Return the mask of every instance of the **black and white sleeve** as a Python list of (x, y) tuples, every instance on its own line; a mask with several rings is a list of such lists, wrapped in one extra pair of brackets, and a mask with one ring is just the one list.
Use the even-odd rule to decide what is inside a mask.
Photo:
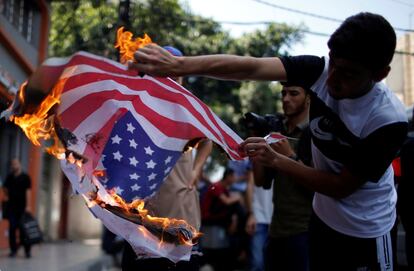
[(302, 55), (298, 56), (288, 56), (280, 58), (283, 64), (286, 71), (287, 77), (287, 84), (292, 85), (300, 86), (306, 89), (310, 89), (311, 86), (315, 83), (322, 73), (325, 65), (325, 61), (323, 57), (319, 57), (310, 55)]

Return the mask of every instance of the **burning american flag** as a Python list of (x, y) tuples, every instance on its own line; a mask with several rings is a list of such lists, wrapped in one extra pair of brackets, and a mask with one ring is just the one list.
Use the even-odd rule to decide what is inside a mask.
[[(63, 171), (71, 182), (75, 191), (84, 197), (93, 214), (99, 218), (110, 230), (126, 239), (132, 246), (138, 255), (157, 257), (166, 257), (175, 262), (189, 258), (192, 245), (200, 234), (183, 220), (151, 217), (144, 208), (144, 200), (155, 193), (171, 170), (183, 151), (192, 148), (201, 138), (209, 138), (222, 148), (231, 159), (243, 159), (237, 149), (241, 139), (204, 104), (187, 90), (169, 78), (156, 78), (148, 76), (138, 76), (136, 71), (128, 70), (126, 66), (111, 60), (84, 52), (78, 52), (70, 57), (49, 59), (33, 74), (27, 84), (22, 85), (13, 105), (3, 115), (9, 118), (21, 127), (34, 144), (40, 145), (40, 139), (49, 144), (47, 151), (60, 159)], [(145, 43), (152, 42), (148, 37), (130, 42), (132, 34), (119, 30), (117, 46), (122, 54), (121, 60), (124, 62), (132, 58), (132, 53)]]

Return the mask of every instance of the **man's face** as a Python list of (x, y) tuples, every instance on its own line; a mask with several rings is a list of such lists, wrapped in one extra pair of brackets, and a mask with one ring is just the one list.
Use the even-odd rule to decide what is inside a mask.
[(342, 58), (338, 58), (334, 57), (330, 54), (329, 66), (327, 82), (329, 94), (336, 99), (356, 98), (361, 96), (368, 92), (372, 87), (375, 82), (373, 79), (373, 72), (361, 65), (356, 62), (348, 60)]
[(234, 173), (227, 175), (226, 180), (229, 185), (231, 185), (235, 183), (237, 179), (236, 180), (236, 176), (235, 173)]
[(283, 109), (285, 116), (289, 117), (293, 116), (298, 115), (308, 110), (309, 101), (309, 97), (308, 96), (303, 88), (296, 86), (284, 86), (282, 90), (282, 103)]
[(17, 159), (13, 159), (11, 162), (10, 167), (12, 173), (17, 173), (19, 172), (21, 168), (21, 164), (20, 163)]

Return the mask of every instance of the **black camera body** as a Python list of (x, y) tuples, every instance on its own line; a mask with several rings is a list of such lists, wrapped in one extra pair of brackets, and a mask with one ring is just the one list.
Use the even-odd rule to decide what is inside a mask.
[(283, 122), (284, 118), (283, 114), (279, 113), (273, 114), (267, 114), (263, 116), (257, 114), (253, 112), (249, 112), (244, 115), (243, 122), (246, 129), (252, 132), (257, 136), (263, 137), (267, 135), (272, 132), (284, 132), (284, 124)]

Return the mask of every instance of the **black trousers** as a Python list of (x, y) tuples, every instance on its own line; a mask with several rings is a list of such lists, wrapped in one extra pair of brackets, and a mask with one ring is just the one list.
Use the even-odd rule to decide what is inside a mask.
[(8, 217), (9, 223), (9, 244), (11, 252), (12, 253), (16, 253), (18, 249), (18, 247), (16, 235), (17, 231), (19, 231), (20, 242), (24, 247), (26, 255), (30, 255), (31, 246), (25, 242), (24, 243), (25, 235), (24, 237), (24, 232), (21, 225), (21, 221), (23, 214), (21, 213), (14, 213), (10, 212)]
[(309, 236), (308, 232), (304, 232), (292, 236), (281, 238), (275, 238), (269, 237), (265, 250), (265, 271), (275, 271), (279, 270), (292, 271), (309, 271)]
[(309, 230), (310, 244), (310, 271), (357, 271), (361, 270), (368, 271), (380, 271), (393, 270), (392, 259), (392, 248), (390, 234), (388, 233), (382, 236), (375, 238), (359, 238), (345, 235), (334, 230), (328, 226), (318, 218), (316, 214), (312, 214)]

